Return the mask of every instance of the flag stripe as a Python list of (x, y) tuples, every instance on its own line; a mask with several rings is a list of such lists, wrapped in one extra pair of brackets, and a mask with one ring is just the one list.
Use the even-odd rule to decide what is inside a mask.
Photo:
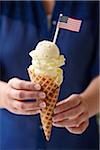
[(58, 21), (58, 27), (60, 28), (69, 30), (79, 32), (81, 24), (82, 21), (80, 20), (69, 18), (68, 17), (67, 23)]

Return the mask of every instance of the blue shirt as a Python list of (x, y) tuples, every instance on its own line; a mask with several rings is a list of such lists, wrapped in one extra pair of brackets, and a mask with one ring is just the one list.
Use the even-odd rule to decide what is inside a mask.
[[(92, 79), (98, 75), (98, 39), (98, 2), (64, 1), (58, 1), (56, 2), (52, 17), (52, 25), (49, 31), (48, 28), (46, 14), (41, 1), (26, 1), (21, 2), (15, 1), (11, 2), (4, 1), (0, 2), (1, 6), (0, 15), (0, 62), (1, 72), (0, 79), (7, 82), (10, 78), (17, 77), (22, 79), (29, 80), (27, 72), (27, 67), (31, 64), (30, 60), (29, 53), (36, 45), (39, 41), (45, 39), (52, 40), (56, 26), (54, 22), (58, 20), (59, 13), (63, 13), (66, 16), (82, 20), (82, 24), (80, 32), (78, 33), (68, 30), (60, 29), (59, 35), (57, 40), (57, 44), (61, 51), (61, 53), (65, 55), (67, 59), (66, 65), (63, 67), (64, 71), (64, 81), (62, 85), (60, 93), (59, 100), (62, 100), (67, 97), (73, 93), (79, 93), (83, 91), (88, 85)], [(98, 149), (98, 128), (95, 116), (90, 119), (90, 123), (88, 129), (81, 135), (77, 135), (69, 133), (66, 129), (62, 128), (57, 128), (53, 127), (52, 135), (50, 142), (46, 142), (42, 129), (40, 127), (40, 121), (38, 115), (34, 116), (28, 116), (16, 115), (11, 113), (4, 109), (0, 111), (0, 146), (1, 150), (43, 150), (45, 149), (50, 150), (52, 149), (57, 150), (66, 149), (70, 150), (75, 149)]]

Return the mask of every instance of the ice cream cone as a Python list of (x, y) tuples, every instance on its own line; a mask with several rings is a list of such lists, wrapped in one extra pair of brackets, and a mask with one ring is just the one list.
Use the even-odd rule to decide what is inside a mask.
[(61, 55), (58, 46), (53, 42), (44, 40), (39, 42), (34, 50), (33, 50), (28, 54), (31, 56), (32, 60), (32, 64), (30, 65), (28, 70), (31, 81), (35, 83), (39, 83), (41, 86), (41, 90), (46, 93), (46, 97), (44, 100), (46, 104), (46, 108), (43, 108), (40, 113), (40, 116), (43, 129), (47, 140), (49, 141), (51, 133), (52, 125), (52, 118), (55, 106), (58, 98), (59, 92), (60, 87), (63, 81), (63, 71), (61, 67), (62, 66), (65, 64), (65, 60), (64, 55)]
[(39, 83), (41, 85), (42, 91), (46, 93), (46, 98), (44, 100), (46, 103), (46, 108), (43, 108), (40, 113), (40, 115), (41, 121), (45, 136), (46, 136), (46, 140), (49, 141), (50, 139), (51, 132), (52, 128), (52, 118), (54, 110), (54, 108), (56, 104), (58, 97), (59, 93), (59, 89), (60, 89), (57, 84), (55, 84), (54, 80), (51, 78), (50, 77), (36, 74), (29, 68), (28, 71), (31, 81), (35, 83)]

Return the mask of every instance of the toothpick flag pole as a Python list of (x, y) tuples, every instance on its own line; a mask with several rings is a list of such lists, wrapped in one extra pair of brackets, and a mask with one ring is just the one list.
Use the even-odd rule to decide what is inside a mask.
[[(56, 43), (57, 38), (59, 31), (59, 27), (57, 22), (56, 30), (54, 36), (53, 43)], [(64, 16), (61, 14), (60, 13), (59, 18), (60, 20), (60, 17)], [(59, 20), (57, 21), (59, 22)]]

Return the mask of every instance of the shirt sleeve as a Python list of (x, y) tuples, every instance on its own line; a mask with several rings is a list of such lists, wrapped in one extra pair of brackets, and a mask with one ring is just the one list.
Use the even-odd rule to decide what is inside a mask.
[(93, 58), (94, 58), (93, 61), (91, 71), (91, 79), (92, 79), (99, 75), (99, 42), (96, 42), (96, 45), (94, 49), (95, 52)]

